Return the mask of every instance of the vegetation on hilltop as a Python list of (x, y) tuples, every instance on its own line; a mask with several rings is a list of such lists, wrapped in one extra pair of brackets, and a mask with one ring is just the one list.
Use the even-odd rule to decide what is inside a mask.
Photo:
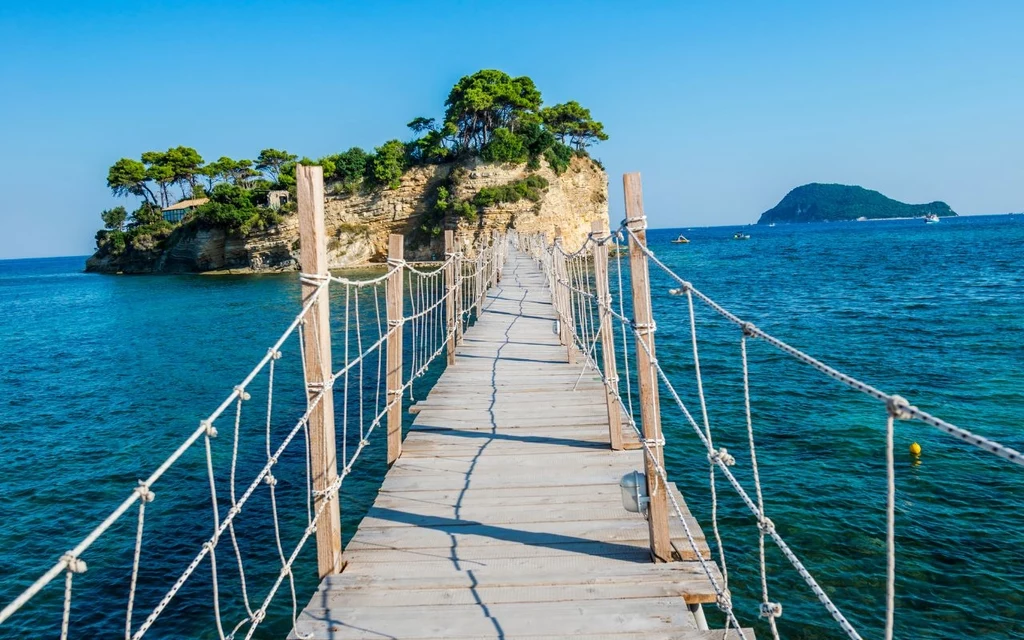
[(860, 218), (871, 219), (918, 217), (931, 213), (941, 217), (956, 216), (948, 204), (940, 201), (914, 205), (891, 199), (878, 192), (858, 186), (812, 183), (792, 189), (775, 207), (761, 214), (757, 224), (819, 222), (856, 220)]
[[(176, 227), (219, 228), (244, 234), (255, 228), (264, 228), (279, 222), (279, 213), (269, 208), (267, 194), (272, 190), (287, 190), (294, 195), (296, 163), (322, 166), (328, 195), (341, 195), (397, 188), (404, 172), (414, 165), (457, 163), (476, 157), (495, 163), (526, 163), (530, 169), (540, 169), (542, 157), (557, 174), (565, 171), (574, 156), (587, 156), (589, 147), (608, 138), (601, 122), (594, 120), (589, 110), (574, 100), (544, 108), (540, 91), (528, 76), (512, 77), (499, 70), (482, 70), (460, 79), (448, 94), (442, 119), (418, 117), (407, 123), (414, 136), (409, 141), (389, 140), (368, 153), (359, 147), (313, 159), (270, 148), (261, 151), (255, 160), (223, 157), (207, 163), (195, 149), (179, 145), (163, 152), (146, 151), (138, 159), (120, 158), (108, 170), (107, 185), (115, 196), (133, 196), (143, 200), (139, 208), (129, 214), (122, 206), (101, 213), (105, 228), (96, 234), (98, 252), (117, 255), (136, 246), (158, 246)], [(474, 220), (480, 207), (527, 198), (536, 201), (543, 187), (533, 176), (524, 181), (487, 190), (468, 200), (455, 200), (453, 183), (437, 189), (435, 206), (421, 228), (432, 236), (440, 233), (441, 221), (446, 215)], [(209, 201), (190, 210), (179, 223), (166, 222), (160, 212), (176, 202), (207, 197)]]

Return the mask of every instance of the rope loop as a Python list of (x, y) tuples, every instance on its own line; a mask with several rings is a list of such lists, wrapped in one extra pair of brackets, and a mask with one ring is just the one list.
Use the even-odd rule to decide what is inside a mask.
[(238, 399), (241, 401), (246, 401), (251, 399), (251, 395), (246, 391), (244, 387), (240, 386), (237, 386), (233, 389), (238, 392)]
[(407, 262), (403, 259), (398, 259), (389, 257), (386, 262), (388, 266), (397, 267), (401, 267), (403, 268), (407, 266)]
[(726, 466), (734, 466), (736, 463), (735, 457), (728, 453), (727, 448), (721, 448), (716, 451), (710, 452), (707, 457), (711, 464), (716, 464), (720, 462)]
[(741, 325), (741, 329), (744, 336), (749, 337), (755, 337), (756, 333), (758, 330), (754, 324), (750, 322), (743, 322)]
[(782, 604), (777, 602), (762, 602), (759, 607), (760, 613), (760, 617), (765, 619), (780, 618), (782, 615)]
[(632, 328), (638, 335), (642, 336), (655, 333), (657, 329), (657, 325), (653, 320), (649, 323), (637, 323), (634, 319), (631, 323)]
[(139, 495), (140, 499), (143, 503), (147, 503), (151, 502), (155, 499), (155, 495), (144, 482), (140, 480), (139, 485), (135, 490)]
[(282, 352), (278, 350), (272, 348), (268, 350), (268, 354), (272, 360), (279, 360), (282, 356)]
[(728, 616), (732, 611), (731, 595), (727, 592), (719, 592), (716, 598), (716, 607)]
[(268, 472), (264, 479), (265, 483), (270, 486), (273, 487), (277, 485), (278, 481), (275, 476)]
[(901, 420), (907, 420), (913, 418), (911, 410), (917, 408), (910, 405), (906, 399), (898, 395), (892, 395), (887, 398), (886, 403), (887, 413), (893, 418)]
[(758, 527), (761, 533), (765, 535), (772, 535), (775, 531), (775, 526), (772, 520), (766, 517), (762, 517), (758, 523)]
[(218, 433), (212, 422), (208, 420), (202, 420), (200, 426), (204, 429), (205, 435), (209, 438), (213, 438), (217, 437)]
[(314, 274), (300, 273), (300, 281), (302, 284), (315, 285), (319, 285), (330, 280), (330, 276), (326, 274)]
[(253, 612), (252, 618), (251, 618), (254, 626), (259, 624), (265, 619), (266, 615), (266, 611), (261, 608)]
[(68, 572), (78, 574), (83, 573), (87, 571), (87, 565), (84, 560), (76, 557), (70, 551), (61, 557), (62, 562), (66, 565)]

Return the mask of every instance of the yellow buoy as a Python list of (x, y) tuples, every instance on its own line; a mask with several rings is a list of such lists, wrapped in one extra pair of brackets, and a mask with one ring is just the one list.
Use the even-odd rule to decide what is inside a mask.
[(912, 456), (920, 456), (922, 449), (918, 443), (915, 442), (910, 445), (909, 450)]

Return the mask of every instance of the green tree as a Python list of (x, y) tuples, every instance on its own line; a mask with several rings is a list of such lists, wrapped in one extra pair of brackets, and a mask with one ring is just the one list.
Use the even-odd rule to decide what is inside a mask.
[(564, 144), (568, 144), (576, 150), (581, 151), (599, 141), (607, 140), (608, 136), (604, 132), (602, 123), (594, 120), (589, 109), (582, 107), (577, 101), (570, 101), (565, 103), (546, 108), (541, 111), (541, 116), (548, 130)]
[(157, 184), (160, 194), (160, 204), (165, 207), (170, 204), (169, 188), (175, 181), (175, 177), (173, 169), (168, 161), (164, 152), (149, 151), (143, 153), (141, 157), (142, 161), (146, 166), (146, 175), (147, 179)]
[(397, 188), (400, 184), (400, 179), (407, 165), (405, 144), (398, 140), (391, 140), (376, 148), (367, 165), (367, 176), (371, 183), (387, 188)]
[(142, 162), (128, 158), (122, 158), (113, 164), (108, 171), (107, 184), (115, 196), (127, 196), (131, 195), (144, 198), (147, 202), (157, 203), (157, 199), (154, 193), (147, 184), (148, 177), (146, 167)]
[(522, 137), (501, 126), (493, 131), (491, 141), (481, 150), (481, 155), (485, 160), (502, 163), (516, 163), (525, 162), (528, 156), (527, 149)]
[(128, 216), (126, 209), (122, 206), (117, 206), (102, 212), (101, 217), (107, 230), (112, 231), (122, 231)]
[(290, 162), (294, 162), (297, 156), (281, 150), (271, 149), (264, 149), (260, 151), (255, 164), (255, 168), (264, 173), (271, 182), (276, 183), (280, 180), (281, 170), (284, 165)]
[(159, 225), (164, 222), (162, 210), (158, 205), (147, 202), (143, 202), (138, 209), (132, 213), (128, 222), (128, 226), (130, 230), (136, 230), (140, 228), (155, 225)]
[(451, 90), (446, 101), (445, 122), (453, 124), (457, 130), (458, 143), (461, 150), (478, 151), (486, 145), (495, 129), (502, 127), (514, 132), (522, 115), (538, 110), (542, 102), (541, 94), (531, 79), (525, 76), (514, 78), (499, 70), (482, 70), (462, 78)]
[(162, 155), (161, 161), (170, 171), (174, 181), (179, 186), (183, 199), (192, 197), (195, 187), (202, 172), (203, 160), (201, 156), (194, 148), (179, 146), (170, 149)]

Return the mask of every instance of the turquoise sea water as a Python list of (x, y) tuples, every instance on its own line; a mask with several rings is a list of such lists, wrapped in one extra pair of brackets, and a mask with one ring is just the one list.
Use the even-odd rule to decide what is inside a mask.
[[(82, 274), (83, 258), (0, 261), (0, 560), (8, 577), (0, 584), (0, 605), (11, 599), (93, 526), (190, 433), (263, 354), (297, 310), (299, 295), (295, 274), (242, 277), (114, 277)], [(750, 241), (731, 241), (732, 228), (651, 231), (650, 246), (678, 272), (729, 309), (803, 350), (952, 422), (1024, 449), (1024, 218), (1000, 216), (945, 220), (937, 225), (903, 221), (749, 228)], [(753, 411), (767, 512), (806, 566), (865, 637), (878, 637), (884, 614), (885, 408), (760, 343), (750, 344)], [(1015, 638), (1024, 635), (1024, 471), (919, 423), (897, 425), (898, 638)], [(210, 533), (210, 498), (201, 446), (161, 480), (148, 513), (135, 626), (141, 621)], [(736, 475), (750, 488), (738, 331), (698, 305), (698, 336), (710, 417), (717, 441), (737, 457)], [(90, 570), (76, 579), (72, 626), (78, 638), (121, 635), (135, 529), (134, 509), (85, 556)], [(755, 625), (759, 588), (755, 524), (735, 494), (719, 477), (720, 523), (738, 617)], [(659, 359), (692, 411), (699, 415), (685, 298), (670, 296), (670, 280), (652, 270)], [(781, 627), (786, 638), (839, 638), (838, 628), (778, 551), (768, 543), (769, 589), (785, 607)], [(663, 396), (668, 468), (711, 539), (707, 461), (692, 430)], [(248, 505), (237, 527), (247, 559), (246, 571), (253, 599), (262, 599), (278, 568), (266, 497)], [(151, 637), (212, 637), (210, 575), (205, 563), (154, 627)], [(61, 578), (0, 630), (0, 638), (51, 636), (60, 625)], [(383, 452), (378, 439), (343, 490), (343, 526), (351, 532), (371, 500), (383, 473)], [(283, 459), (278, 475), (284, 536), (295, 539), (305, 522), (301, 447)], [(275, 396), (275, 427), (285, 428), (302, 406), (298, 367), (286, 348)], [(229, 546), (218, 555), (225, 622), (238, 620), (242, 605)], [(316, 588), (315, 559), (309, 549), (299, 558), (296, 584), (301, 607)], [(290, 627), (287, 586), (270, 618), (257, 637), (282, 637)], [(239, 476), (247, 481), (264, 462), (257, 445), (241, 458)], [(924, 453), (918, 465), (905, 453), (911, 441), (922, 443)], [(680, 230), (693, 241), (688, 246), (668, 243)], [(259, 424), (249, 436), (258, 445)]]

